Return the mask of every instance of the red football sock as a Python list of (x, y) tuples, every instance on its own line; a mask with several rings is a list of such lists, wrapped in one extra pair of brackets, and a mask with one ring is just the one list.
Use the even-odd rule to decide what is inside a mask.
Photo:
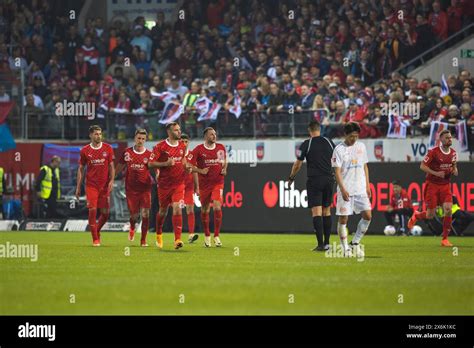
[(188, 224), (189, 234), (193, 234), (195, 229), (195, 217), (194, 213), (189, 213), (187, 214)]
[(202, 211), (201, 215), (201, 219), (205, 236), (209, 237), (210, 236), (209, 223), (209, 213), (203, 213)]
[(93, 240), (94, 241), (98, 239), (97, 233), (96, 214), (97, 213), (96, 209), (89, 209), (88, 218), (88, 222), (90, 227), (91, 233)]
[(222, 210), (214, 210), (214, 226), (215, 230), (214, 233), (214, 237), (218, 237), (219, 235), (220, 230), (222, 222)]
[(175, 241), (181, 239), (182, 229), (182, 215), (173, 215), (172, 218), (173, 230), (174, 228)]
[(166, 215), (165, 216), (161, 216), (158, 212), (157, 214), (156, 217), (156, 233), (158, 234), (162, 234), (162, 230)]
[(130, 222), (130, 229), (134, 231), (135, 230), (135, 226), (136, 222), (134, 218), (131, 216), (129, 220)]
[(426, 211), (421, 211), (423, 212), (416, 212), (415, 215), (416, 219), (419, 220), (425, 220), (426, 218)]
[(452, 216), (445, 216), (443, 220), (443, 227), (442, 240), (447, 239), (448, 236), (451, 229), (452, 223)]
[(142, 217), (141, 234), (141, 241), (146, 241), (146, 238), (149, 226), (149, 217)]
[(99, 217), (98, 224), (97, 232), (100, 239), (100, 231), (104, 225), (107, 221), (109, 217), (109, 213), (103, 214), (102, 212)]

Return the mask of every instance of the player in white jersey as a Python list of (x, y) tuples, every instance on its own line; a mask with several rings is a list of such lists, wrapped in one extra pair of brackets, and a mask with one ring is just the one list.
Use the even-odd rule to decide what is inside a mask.
[[(338, 226), (337, 228), (345, 256), (352, 256), (352, 248), (356, 253), (357, 257), (363, 257), (364, 254), (363, 249), (359, 244), (362, 238), (368, 229), (372, 216), (370, 199), (371, 193), (369, 181), (368, 160), (366, 148), (364, 144), (357, 141), (360, 133), (360, 126), (355, 122), (349, 122), (344, 126), (345, 140), (335, 147), (332, 158), (332, 165), (335, 169), (335, 173), (337, 185), (337, 197), (336, 214), (338, 217)], [(356, 232), (349, 247), (347, 239), (347, 229), (348, 215), (358, 214), (361, 213), (362, 217), (358, 224)]]

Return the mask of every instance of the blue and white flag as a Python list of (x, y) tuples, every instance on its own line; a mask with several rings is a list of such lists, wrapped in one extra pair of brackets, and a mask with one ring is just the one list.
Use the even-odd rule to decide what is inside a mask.
[(441, 93), (440, 95), (442, 98), (448, 95), (449, 95), (449, 88), (444, 74), (442, 74), (441, 85)]
[(228, 111), (232, 113), (236, 116), (237, 120), (240, 116), (242, 111), (241, 106), (241, 100), (240, 96), (237, 91), (234, 91), (234, 95), (233, 106)]
[(440, 145), (439, 133), (443, 130), (448, 128), (448, 123), (446, 123), (438, 121), (432, 121), (431, 124), (429, 140), (429, 144), (428, 148), (431, 149)]
[(199, 116), (197, 120), (199, 122), (209, 120), (216, 120), (221, 107), (221, 105), (217, 103), (212, 102), (212, 101), (205, 97), (203, 97), (196, 101), (195, 106), (199, 114)]
[(180, 104), (170, 102), (170, 103), (166, 104), (164, 109), (163, 110), (162, 115), (159, 121), (159, 123), (163, 124), (167, 124), (175, 121), (181, 116), (184, 111), (184, 106)]

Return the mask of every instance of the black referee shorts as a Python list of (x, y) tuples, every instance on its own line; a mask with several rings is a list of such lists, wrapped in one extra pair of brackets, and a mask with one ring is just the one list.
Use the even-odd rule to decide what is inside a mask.
[(331, 205), (333, 197), (334, 180), (332, 176), (315, 176), (311, 177), (308, 177), (307, 183), (306, 185), (307, 189), (308, 203), (308, 207), (311, 208), (317, 206), (328, 207)]

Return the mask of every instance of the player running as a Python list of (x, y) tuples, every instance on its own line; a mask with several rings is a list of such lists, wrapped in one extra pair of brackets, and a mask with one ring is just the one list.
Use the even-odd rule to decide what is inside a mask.
[[(184, 202), (186, 206), (186, 212), (187, 216), (189, 233), (188, 240), (189, 243), (192, 243), (198, 239), (199, 235), (194, 233), (195, 231), (194, 199), (194, 193), (198, 194), (199, 190), (198, 177), (196, 171), (191, 173), (187, 173), (185, 179), (185, 185)], [(189, 151), (189, 136), (186, 134), (182, 134), (181, 137), (182, 142), (186, 145), (186, 159), (189, 164), (194, 164), (194, 156), (192, 152), (193, 151)]]
[(335, 169), (335, 175), (338, 188), (337, 193), (336, 215), (339, 215), (337, 228), (345, 256), (352, 256), (352, 250), (347, 241), (347, 229), (348, 215), (357, 214), (361, 213), (362, 217), (358, 224), (356, 232), (350, 245), (355, 249), (356, 257), (363, 257), (364, 253), (359, 244), (362, 238), (367, 231), (372, 218), (370, 201), (371, 193), (369, 181), (368, 159), (365, 145), (361, 142), (357, 142), (360, 131), (360, 126), (355, 122), (349, 122), (344, 126), (345, 140), (335, 147), (332, 159), (332, 165)]
[(452, 143), (452, 136), (449, 130), (442, 130), (439, 135), (441, 145), (432, 149), (428, 152), (420, 166), (421, 170), (426, 173), (426, 184), (424, 192), (424, 198), (427, 210), (420, 212), (414, 212), (408, 223), (408, 228), (412, 230), (417, 220), (430, 219), (434, 217), (437, 206), (442, 206), (444, 211), (442, 240), (440, 246), (449, 247), (454, 246), (448, 241), (448, 237), (452, 224), (452, 195), (450, 185), (450, 181), (451, 175), (458, 176), (457, 159), (457, 152), (451, 147)]
[(148, 163), (149, 168), (159, 168), (158, 185), (158, 190), (159, 210), (156, 216), (156, 227), (157, 239), (156, 243), (160, 250), (163, 246), (162, 231), (163, 224), (166, 217), (169, 206), (172, 205), (173, 214), (172, 221), (175, 239), (174, 244), (175, 250), (180, 248), (184, 245), (181, 240), (182, 228), (182, 205), (184, 205), (185, 174), (192, 169), (187, 166), (185, 157), (186, 147), (181, 140), (181, 130), (178, 123), (173, 122), (166, 125), (168, 138), (158, 143), (153, 149), (154, 161)]
[(198, 175), (199, 183), (199, 192), (201, 204), (201, 219), (205, 235), (205, 239), (204, 243), (206, 247), (211, 247), (211, 242), (209, 224), (210, 204), (213, 203), (214, 221), (214, 242), (216, 247), (222, 246), (219, 236), (222, 220), (223, 188), (224, 190), (224, 177), (227, 173), (227, 167), (226, 150), (223, 144), (217, 143), (217, 137), (216, 132), (212, 127), (208, 127), (203, 131), (204, 139), (204, 143), (196, 146), (192, 152), (194, 156)]
[(129, 240), (133, 242), (135, 233), (135, 225), (138, 220), (140, 213), (142, 221), (141, 228), (141, 247), (148, 247), (146, 240), (149, 224), (149, 213), (151, 205), (151, 187), (153, 182), (148, 167), (148, 163), (153, 161), (154, 157), (153, 153), (144, 147), (148, 132), (144, 129), (138, 129), (135, 133), (134, 142), (134, 146), (127, 148), (120, 159), (116, 169), (116, 174), (121, 173), (126, 167), (125, 182), (125, 186), (127, 203), (130, 214), (130, 221)]
[[(89, 211), (88, 219), (94, 246), (100, 246), (100, 230), (108, 219), (109, 215), (110, 194), (113, 188), (115, 174), (114, 165), (114, 153), (111, 145), (102, 142), (102, 130), (99, 125), (94, 125), (89, 128), (89, 135), (91, 143), (83, 147), (80, 152), (79, 166), (77, 174), (77, 182), (75, 194), (78, 200), (81, 193), (82, 182), (84, 175), (83, 173), (85, 165), (87, 167), (85, 191), (86, 191), (87, 206)], [(98, 222), (96, 222), (97, 213), (97, 209), (100, 209), (100, 214)]]

